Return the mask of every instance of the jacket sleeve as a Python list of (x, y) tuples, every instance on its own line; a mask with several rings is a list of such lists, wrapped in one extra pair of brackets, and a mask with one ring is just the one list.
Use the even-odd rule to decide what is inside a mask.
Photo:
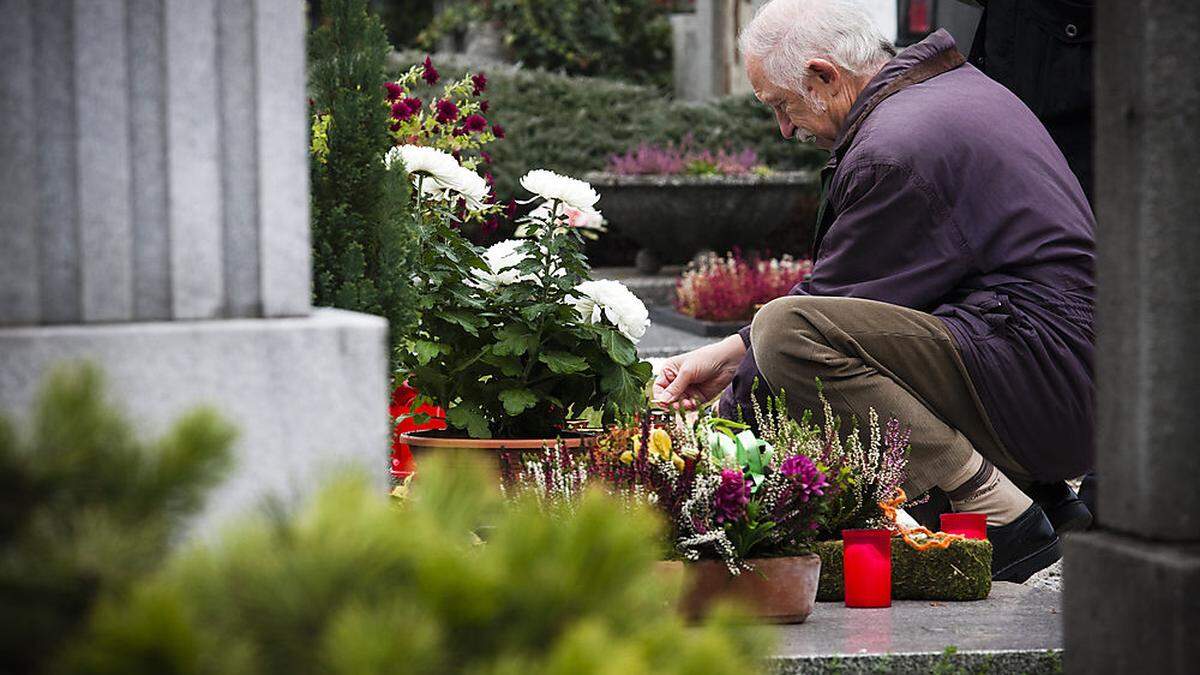
[[(843, 167), (845, 179), (834, 185), (830, 198), (837, 215), (823, 239), (810, 278), (792, 288), (788, 295), (814, 295), (864, 298), (930, 312), (966, 275), (973, 264), (973, 257), (964, 237), (945, 206), (928, 185), (902, 165), (885, 162), (873, 162)], [(749, 348), (750, 325), (738, 331), (744, 343)]]
[(792, 294), (865, 298), (929, 312), (954, 289), (974, 265), (972, 253), (960, 229), (939, 197), (921, 178), (902, 165), (884, 162), (873, 162), (843, 167), (846, 179), (833, 188), (831, 205), (837, 215), (821, 243), (811, 277), (792, 290)]

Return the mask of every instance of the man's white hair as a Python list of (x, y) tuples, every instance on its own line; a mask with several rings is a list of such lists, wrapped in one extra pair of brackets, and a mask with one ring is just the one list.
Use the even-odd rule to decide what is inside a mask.
[(774, 84), (806, 96), (804, 85), (807, 61), (814, 58), (825, 58), (852, 75), (872, 74), (896, 53), (894, 46), (880, 31), (859, 0), (772, 0), (761, 8), (739, 36), (739, 47), (743, 58), (761, 59), (766, 77)]

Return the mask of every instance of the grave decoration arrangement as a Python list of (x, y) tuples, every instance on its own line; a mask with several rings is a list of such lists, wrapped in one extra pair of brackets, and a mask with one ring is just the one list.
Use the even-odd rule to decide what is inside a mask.
[(716, 417), (706, 410), (690, 418), (662, 413), (643, 413), (635, 426), (611, 428), (593, 448), (580, 451), (555, 448), (533, 453), (505, 453), (502, 481), (509, 495), (533, 495), (547, 505), (570, 504), (593, 485), (628, 502), (651, 504), (660, 511), (669, 525), (663, 564), (682, 568), (685, 588), (680, 609), (691, 616), (702, 616), (717, 598), (732, 596), (745, 602), (761, 619), (799, 623), (807, 617), (817, 593), (821, 559), (812, 552), (822, 538), (837, 537), (843, 527), (875, 525), (887, 521), (877, 502), (893, 497), (902, 478), (907, 437), (895, 420), (881, 430), (876, 416), (870, 417), (869, 442), (864, 444), (855, 428), (843, 439), (827, 405), (825, 425), (813, 424), (811, 414), (796, 422), (787, 417), (782, 399), (769, 399), (766, 409), (756, 410), (757, 434), (748, 424)]
[(416, 425), (430, 421), (418, 408), (426, 404), (440, 408), (447, 430), (406, 433), (401, 440), (417, 452), (434, 447), (473, 448), (494, 459), (496, 449), (582, 443), (566, 426), (569, 420), (586, 416), (606, 426), (627, 418), (643, 405), (652, 367), (638, 359), (635, 346), (650, 322), (644, 305), (618, 281), (593, 280), (582, 252), (583, 230), (593, 220), (571, 216), (575, 212), (597, 217), (597, 194), (587, 183), (544, 170), (532, 170), (519, 181), (531, 193), (529, 214), (518, 221), (520, 237), (496, 243), (485, 250), (470, 243), (457, 226), (488, 207), (490, 191), (485, 179), (444, 151), (420, 145), (399, 145), (388, 154), (386, 162), (403, 162), (413, 184), (413, 207), (420, 223), (420, 258), (415, 282), (420, 290), (418, 327), (404, 342), (397, 379), (419, 392), (409, 404)]
[[(764, 407), (755, 408), (755, 426), (713, 416), (708, 409), (687, 417), (654, 411), (640, 414), (636, 425), (610, 428), (595, 446), (579, 450), (548, 448), (531, 453), (508, 452), (503, 455), (502, 483), (510, 496), (532, 496), (551, 509), (574, 503), (588, 488), (597, 488), (630, 503), (649, 504), (659, 511), (668, 525), (663, 566), (681, 568), (685, 583), (680, 609), (689, 616), (702, 616), (718, 598), (732, 597), (745, 603), (762, 620), (802, 623), (812, 609), (814, 599), (840, 599), (842, 575), (840, 540), (843, 529), (885, 528), (894, 532), (892, 547), (908, 551), (894, 556), (913, 564), (898, 564), (894, 580), (898, 598), (932, 595), (942, 599), (971, 599), (990, 588), (990, 544), (898, 525), (898, 510), (906, 498), (899, 485), (904, 481), (909, 434), (896, 419), (882, 425), (873, 410), (862, 433), (855, 423), (845, 432), (826, 401), (821, 424), (816, 424), (810, 411), (797, 421), (789, 417), (783, 397), (768, 397)], [(955, 570), (956, 561), (982, 555), (982, 564)], [(957, 577), (971, 575), (970, 584)]]

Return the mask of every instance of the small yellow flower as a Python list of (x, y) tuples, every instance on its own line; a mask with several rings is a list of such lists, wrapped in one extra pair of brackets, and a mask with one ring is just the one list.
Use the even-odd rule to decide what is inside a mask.
[[(671, 461), (672, 455), (672, 442), (669, 434), (663, 429), (656, 428), (651, 431), (649, 438), (649, 446), (648, 453), (653, 457), (666, 461)], [(634, 439), (634, 451), (640, 451), (640, 439)]]
[(684, 471), (685, 463), (684, 459), (677, 454), (673, 454), (671, 457), (671, 460), (678, 471)]
[(624, 464), (628, 465), (632, 463), (634, 455), (632, 450), (626, 450), (619, 455), (619, 460)]

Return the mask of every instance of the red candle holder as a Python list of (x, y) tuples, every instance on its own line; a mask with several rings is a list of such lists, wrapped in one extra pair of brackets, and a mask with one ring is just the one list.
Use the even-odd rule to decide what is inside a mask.
[(941, 531), (951, 534), (960, 534), (969, 539), (987, 540), (987, 519), (985, 513), (965, 513), (943, 513), (940, 517), (940, 525)]
[(891, 531), (884, 529), (868, 530), (856, 529), (842, 531), (843, 543), (844, 595), (846, 606), (864, 608), (891, 607)]

